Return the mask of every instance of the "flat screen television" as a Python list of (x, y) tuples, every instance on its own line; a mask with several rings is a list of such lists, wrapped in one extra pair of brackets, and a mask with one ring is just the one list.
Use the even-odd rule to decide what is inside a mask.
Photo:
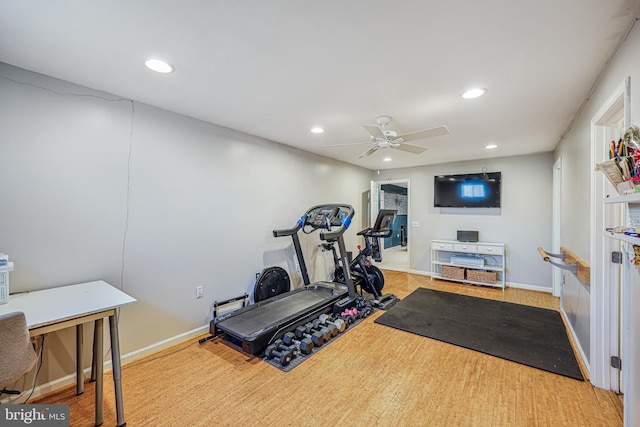
[(458, 174), (459, 175), (440, 175), (434, 176), (434, 207), (471, 208), (501, 208), (501, 172), (492, 172), (490, 173)]

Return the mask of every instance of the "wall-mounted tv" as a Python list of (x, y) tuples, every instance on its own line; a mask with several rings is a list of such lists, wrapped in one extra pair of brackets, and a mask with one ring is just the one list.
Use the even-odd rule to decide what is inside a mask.
[(450, 175), (440, 175), (434, 176), (434, 207), (471, 208), (501, 208), (501, 172), (491, 172), (489, 173), (481, 173)]

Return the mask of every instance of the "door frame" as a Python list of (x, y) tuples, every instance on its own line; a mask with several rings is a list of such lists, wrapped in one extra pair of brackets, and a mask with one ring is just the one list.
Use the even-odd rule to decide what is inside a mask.
[[(553, 187), (552, 216), (552, 253), (560, 253), (560, 247), (562, 243), (562, 238), (561, 233), (562, 211), (561, 207), (562, 203), (562, 157), (558, 157), (553, 166)], [(562, 285), (563, 277), (562, 270), (554, 267), (552, 278), (552, 295), (559, 298), (562, 294)]]
[[(374, 221), (380, 208), (380, 197), (381, 185), (386, 184), (406, 184), (407, 188), (407, 228), (410, 228), (411, 220), (411, 182), (410, 178), (401, 178), (399, 179), (392, 179), (381, 181), (371, 181), (371, 221)], [(411, 271), (411, 249), (412, 241), (411, 236), (409, 236), (407, 248), (407, 271)], [(382, 246), (383, 242), (381, 242)]]
[[(608, 205), (604, 203), (606, 180), (601, 172), (591, 171), (591, 231), (590, 245), (591, 259), (590, 322), (590, 380), (594, 386), (607, 390), (620, 391), (620, 372), (611, 367), (611, 356), (620, 356), (620, 328), (625, 331), (625, 306), (620, 304), (620, 289), (618, 285), (621, 276), (619, 268), (613, 267), (609, 257), (612, 250), (618, 250), (619, 244), (603, 236), (604, 227), (617, 224), (621, 215), (621, 205)], [(591, 164), (594, 165), (603, 161), (610, 140), (621, 119), (625, 130), (630, 124), (630, 77), (627, 77), (613, 92), (591, 119)], [(628, 286), (628, 281), (622, 281), (623, 288)], [(621, 311), (623, 322), (620, 326)]]

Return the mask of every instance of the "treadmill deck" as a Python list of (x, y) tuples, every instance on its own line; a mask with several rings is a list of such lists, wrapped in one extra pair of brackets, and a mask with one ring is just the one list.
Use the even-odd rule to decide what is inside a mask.
[(302, 324), (333, 308), (334, 303), (344, 296), (348, 294), (346, 287), (335, 283), (327, 282), (319, 282), (305, 288), (295, 290), (242, 309), (216, 323), (214, 327), (241, 343), (244, 352), (255, 354), (261, 352), (268, 342), (285, 329), (289, 329), (298, 324)]

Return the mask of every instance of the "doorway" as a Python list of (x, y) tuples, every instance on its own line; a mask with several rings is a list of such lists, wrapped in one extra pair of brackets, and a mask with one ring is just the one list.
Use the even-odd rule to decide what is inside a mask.
[(384, 239), (380, 242), (382, 251), (382, 261), (376, 264), (379, 268), (390, 270), (408, 272), (410, 267), (410, 247), (411, 237), (409, 234), (409, 223), (410, 184), (408, 179), (372, 183), (372, 192), (377, 193), (377, 198), (372, 197), (371, 210), (371, 219), (376, 217), (379, 209), (392, 209), (397, 210), (396, 217), (393, 226), (393, 233), (391, 237)]
[[(627, 315), (629, 308), (625, 303), (628, 292), (629, 281), (623, 279), (622, 264), (615, 264), (610, 261), (612, 252), (625, 253), (622, 242), (604, 236), (602, 232), (605, 227), (625, 223), (625, 214), (620, 204), (604, 204), (604, 198), (609, 195), (617, 196), (617, 191), (607, 183), (603, 173), (598, 172), (593, 175), (591, 187), (593, 197), (592, 202), (591, 222), (594, 230), (591, 236), (591, 308), (591, 383), (598, 387), (620, 393), (625, 389), (620, 370), (612, 367), (611, 358), (626, 354), (625, 344), (626, 340), (623, 331), (628, 330)], [(627, 77), (612, 94), (592, 119), (591, 134), (591, 157), (593, 165), (603, 162), (608, 158), (605, 154), (610, 141), (617, 141), (622, 131), (630, 125), (630, 78)], [(628, 406), (625, 398), (625, 413)]]

